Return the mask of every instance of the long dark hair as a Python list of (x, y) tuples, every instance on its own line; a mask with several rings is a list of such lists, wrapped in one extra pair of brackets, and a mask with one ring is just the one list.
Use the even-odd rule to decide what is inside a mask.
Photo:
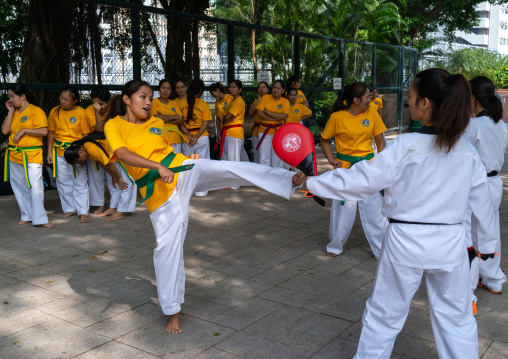
[(10, 90), (19, 96), (25, 95), (26, 99), (26, 101), (30, 104), (38, 105), (36, 103), (35, 97), (33, 95), (24, 84), (20, 83), (15, 83), (8, 88), (8, 90)]
[(188, 122), (193, 118), (193, 114), (194, 106), (196, 98), (195, 96), (201, 92), (204, 91), (204, 82), (200, 79), (193, 79), (190, 83), (187, 89), (187, 97), (188, 107), (187, 118), (184, 122)]
[(502, 104), (500, 100), (495, 91), (495, 87), (492, 81), (488, 77), (482, 76), (478, 76), (470, 80), (471, 90), (472, 94), (477, 102), (485, 109), (486, 115), (492, 119), (495, 123), (499, 122), (502, 118), (503, 114), (503, 109)]
[(433, 68), (421, 72), (416, 75), (413, 81), (412, 86), (417, 95), (416, 104), (426, 97), (432, 104), (430, 123), (435, 125), (435, 143), (438, 148), (446, 150), (447, 153), (452, 149), (460, 138), (469, 123), (471, 110), (470, 90), (469, 83), (463, 75), (458, 74), (454, 75), (445, 70), (441, 69)]
[(105, 122), (117, 116), (124, 116), (126, 113), (126, 107), (123, 101), (123, 96), (126, 95), (130, 98), (134, 93), (138, 92), (141, 87), (144, 86), (151, 88), (149, 84), (145, 81), (139, 80), (131, 80), (124, 85), (122, 89), (122, 94), (114, 96), (111, 102), (110, 108), (106, 117), (105, 118)]
[(102, 140), (106, 138), (103, 132), (95, 132), (86, 136), (79, 140), (73, 142), (69, 147), (65, 149), (64, 154), (64, 158), (66, 162), (72, 165), (76, 163), (79, 158), (79, 151), (82, 146), (86, 143), (92, 143), (99, 147), (106, 155), (109, 159), (109, 155), (104, 147), (98, 140)]
[(224, 94), (226, 94), (226, 89), (222, 83), (220, 82), (215, 82), (217, 83), (212, 83), (209, 87), (209, 91), (214, 91), (218, 90)]
[(331, 113), (342, 110), (346, 110), (350, 108), (353, 103), (355, 98), (361, 98), (365, 93), (368, 89), (367, 85), (362, 82), (355, 82), (351, 84), (346, 86), (343, 93), (339, 95), (337, 99), (332, 106)]

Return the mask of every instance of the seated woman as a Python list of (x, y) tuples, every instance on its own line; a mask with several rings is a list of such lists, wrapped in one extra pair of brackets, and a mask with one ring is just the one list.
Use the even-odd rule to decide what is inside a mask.
[(192, 154), (188, 157), (174, 152), (168, 141), (164, 122), (158, 118), (149, 116), (152, 105), (152, 90), (147, 82), (134, 80), (124, 85), (121, 95), (114, 97), (105, 130), (106, 137), (114, 158), (123, 162), (128, 173), (135, 179), (146, 204), (151, 213), (150, 218), (155, 232), (157, 245), (154, 251), (154, 261), (159, 299), (163, 312), (170, 317), (165, 331), (172, 333), (181, 333), (179, 314), (184, 299), (185, 285), (185, 270), (183, 260), (183, 244), (187, 230), (189, 202), (194, 192), (216, 190), (226, 187), (255, 185), (284, 198), (289, 199), (296, 186), (302, 184), (303, 176), (278, 168), (271, 168), (247, 162), (217, 161), (203, 159), (197, 154)]

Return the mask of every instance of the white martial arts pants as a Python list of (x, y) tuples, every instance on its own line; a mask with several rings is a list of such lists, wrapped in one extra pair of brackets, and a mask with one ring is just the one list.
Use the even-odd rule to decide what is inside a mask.
[[(266, 135), (263, 140), (258, 150), (259, 162), (261, 164), (266, 165), (271, 167), (286, 168), (285, 164), (275, 153), (272, 146), (273, 135)], [(263, 135), (260, 131), (258, 139), (258, 144), (261, 139)]]
[(186, 146), (186, 144), (182, 143), (174, 143), (169, 145), (172, 147), (173, 147), (174, 152), (177, 153), (182, 153), (182, 146)]
[(356, 359), (390, 358), (394, 343), (397, 336), (404, 324), (408, 314), (411, 301), (420, 284), (422, 277), (425, 277), (430, 314), (436, 347), (440, 358), (461, 359), (478, 359), (478, 343), (477, 326), (471, 310), (471, 298), (468, 291), (469, 273), (469, 268), (466, 248), (461, 265), (448, 269), (424, 269), (407, 267), (392, 263), (383, 249), (379, 259), (373, 292), (371, 296), (367, 301), (362, 321), (363, 324)]
[(227, 187), (240, 186), (257, 186), (267, 191), (287, 199), (291, 196), (295, 189), (292, 185), (293, 172), (277, 168), (272, 168), (248, 162), (216, 161), (211, 160), (186, 160), (183, 164), (195, 163), (194, 169), (179, 173), (177, 184), (170, 198), (152, 213), (150, 217), (156, 237), (157, 246), (154, 251), (154, 262), (159, 300), (164, 314), (171, 315), (179, 312), (184, 301), (185, 283), (185, 271), (183, 259), (183, 245), (187, 229), (188, 221), (189, 202), (194, 192), (215, 190)]
[[(496, 291), (502, 291), (502, 284), (506, 281), (506, 277), (500, 267), (501, 255), (501, 242), (499, 234), (498, 237), (499, 239), (496, 248), (497, 255), (486, 260), (482, 260), (476, 257), (471, 263), (470, 280), (470, 288), (472, 293), (473, 301), (477, 302), (477, 297), (473, 294), (476, 289), (480, 277), (483, 284)], [(496, 228), (500, 229), (499, 222), (499, 210), (502, 198), (503, 190), (503, 184), (502, 180), (499, 176), (487, 177), (494, 207), (496, 224)], [(471, 216), (471, 212), (469, 209), (464, 224), (466, 231), (470, 228), (470, 232), (467, 232), (468, 242), (468, 247), (477, 243), (477, 219)]]
[(42, 176), (42, 165), (35, 163), (28, 163), (28, 173), (30, 182), (32, 187), (28, 187), (24, 171), (24, 165), (10, 161), (10, 183), (21, 212), (21, 221), (31, 221), (33, 225), (39, 225), (48, 223), (48, 218), (44, 206), (44, 188)]
[(363, 230), (375, 257), (378, 258), (379, 256), (388, 220), (381, 213), (381, 209), (383, 202), (383, 196), (379, 193), (360, 201), (345, 201), (344, 206), (340, 205), (341, 200), (333, 200), (330, 215), (330, 225), (329, 230), (330, 242), (327, 247), (327, 251), (339, 255), (343, 252), (343, 247), (350, 233), (354, 223), (356, 215), (356, 205), (358, 204)]
[[(235, 161), (244, 161), (249, 162), (249, 159), (245, 150), (244, 145), (244, 139), (236, 138), (228, 136), (225, 136), (224, 140), (223, 155), (220, 160)], [(236, 185), (233, 189), (240, 189)]]
[[(192, 154), (199, 154), (202, 159), (210, 159), (210, 149), (209, 136), (203, 136), (198, 139), (196, 144), (190, 147), (190, 146), (183, 144), (181, 153), (185, 156), (189, 157)], [(208, 191), (199, 191), (194, 194), (199, 197), (207, 196)]]
[(131, 212), (135, 212), (136, 206), (137, 187), (135, 183), (133, 184), (129, 176), (125, 172), (118, 164), (118, 162), (113, 162), (117, 168), (121, 175), (123, 179), (129, 186), (126, 190), (121, 190), (117, 184), (117, 188), (113, 187), (113, 183), (112, 178), (110, 174), (106, 172), (107, 179), (108, 183), (108, 188), (110, 192), (110, 208), (116, 208), (120, 212), (126, 213)]
[(87, 161), (88, 174), (89, 196), (89, 206), (104, 206), (105, 202), (104, 198), (105, 176), (105, 170), (99, 166), (97, 171), (95, 168), (95, 164), (93, 160), (89, 159)]
[(75, 212), (79, 215), (88, 215), (89, 209), (89, 198), (86, 166), (75, 165), (76, 178), (73, 177), (73, 166), (66, 162), (63, 156), (57, 156), (56, 161), (57, 159), (58, 170), (56, 179), (58, 192), (61, 200), (63, 213)]
[(259, 137), (254, 135), (251, 137), (252, 145), (252, 149), (251, 151), (254, 164), (255, 163), (259, 163), (259, 154), (256, 148), (259, 141)]

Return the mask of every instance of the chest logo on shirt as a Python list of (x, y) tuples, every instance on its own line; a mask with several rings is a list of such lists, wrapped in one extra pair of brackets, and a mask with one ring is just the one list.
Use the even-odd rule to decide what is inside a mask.
[(294, 111), (295, 114), (298, 114), (299, 112), (298, 108), (297, 110), (296, 108)]
[(303, 98), (303, 96), (301, 95), (298, 96), (301, 98)]
[(71, 117), (69, 120), (69, 121), (71, 124), (75, 124), (77, 121), (78, 120), (74, 117)]
[(369, 127), (370, 123), (368, 119), (364, 119), (362, 122), (362, 125), (365, 127)]
[(25, 116), (21, 118), (20, 122), (24, 123), (25, 122), (27, 121), (27, 116)]
[(282, 104), (280, 104), (276, 107), (279, 109), (282, 109)]
[(375, 104), (378, 105), (378, 101), (375, 101)]
[(282, 144), (283, 149), (287, 152), (294, 152), (298, 150), (301, 146), (301, 140), (300, 136), (295, 133), (290, 133), (283, 137)]
[(149, 132), (156, 135), (161, 135), (162, 133), (162, 131), (158, 128), (153, 127), (151, 128), (150, 128)]
[(176, 113), (176, 111), (175, 107), (171, 107), (173, 108), (171, 110)]
[(229, 104), (227, 102), (224, 102), (224, 107), (225, 107)]

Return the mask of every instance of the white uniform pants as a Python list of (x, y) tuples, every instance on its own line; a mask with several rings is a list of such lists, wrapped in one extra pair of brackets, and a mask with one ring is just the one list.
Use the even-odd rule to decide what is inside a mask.
[(371, 296), (367, 301), (362, 320), (363, 324), (357, 353), (354, 358), (360, 359), (375, 358), (390, 358), (396, 337), (403, 327), (408, 314), (411, 301), (420, 284), (422, 277), (425, 277), (431, 321), (439, 358), (468, 359), (478, 358), (478, 339), (476, 322), (472, 314), (471, 305), (471, 298), (468, 291), (469, 267), (465, 247), (462, 264), (450, 269), (425, 269), (413, 268), (397, 265), (391, 262), (385, 252), (381, 253), (378, 264), (373, 292)]
[[(285, 168), (285, 164), (275, 153), (272, 146), (273, 135), (266, 135), (263, 140), (258, 150), (259, 163), (265, 165), (272, 167)], [(260, 141), (264, 133), (260, 132), (258, 141)]]
[(182, 153), (182, 146), (187, 146), (183, 143), (172, 143), (174, 144), (170, 144), (173, 148), (175, 153)]
[(56, 179), (58, 192), (61, 200), (63, 213), (75, 212), (79, 215), (88, 215), (89, 209), (89, 200), (88, 187), (86, 166), (75, 165), (76, 178), (73, 177), (73, 169), (71, 165), (66, 162), (63, 156), (57, 156), (57, 158), (52, 160), (57, 160), (58, 170)]
[[(234, 161), (244, 161), (249, 162), (247, 154), (244, 147), (244, 140), (239, 138), (229, 137), (231, 136), (225, 136), (224, 140), (223, 155), (221, 160)], [(240, 189), (236, 185), (233, 189)]]
[(254, 164), (255, 163), (259, 163), (259, 154), (256, 148), (259, 141), (259, 137), (257, 136), (253, 136), (251, 137), (252, 145), (252, 149), (251, 151)]
[[(474, 294), (480, 277), (483, 284), (494, 290), (498, 291), (502, 291), (502, 284), (506, 281), (506, 277), (500, 267), (501, 243), (499, 236), (499, 240), (496, 247), (496, 252), (500, 255), (495, 255), (494, 258), (490, 258), (486, 260), (475, 259), (471, 262), (470, 283), (470, 287), (473, 294), (473, 301), (478, 300)], [(497, 228), (499, 228), (499, 210), (502, 198), (503, 190), (503, 186), (502, 179), (498, 176), (488, 177), (489, 187), (496, 216), (495, 219), (498, 223)], [(469, 210), (464, 224), (467, 228), (471, 228), (471, 232), (467, 234), (469, 238), (468, 246), (470, 246), (477, 243), (477, 223), (476, 218), (472, 217)]]
[(330, 242), (327, 247), (327, 251), (339, 255), (343, 252), (343, 247), (350, 233), (354, 223), (356, 215), (356, 205), (358, 204), (363, 230), (375, 257), (378, 258), (379, 256), (388, 220), (381, 213), (381, 208), (383, 201), (383, 196), (379, 193), (376, 194), (362, 201), (346, 201), (342, 207), (339, 200), (333, 200), (331, 208), (329, 233), (330, 237)]
[[(188, 157), (192, 154), (199, 154), (202, 159), (210, 159), (210, 149), (209, 136), (203, 136), (198, 139), (196, 144), (190, 147), (184, 144), (182, 146), (182, 154)], [(194, 194), (199, 197), (206, 196), (209, 191), (199, 191)]]
[(277, 169), (246, 162), (219, 161), (207, 160), (186, 160), (183, 164), (196, 163), (193, 169), (180, 173), (176, 186), (170, 198), (152, 213), (150, 217), (156, 237), (157, 245), (154, 251), (154, 262), (159, 300), (164, 314), (171, 315), (179, 312), (184, 301), (185, 283), (185, 272), (183, 258), (183, 245), (187, 229), (188, 221), (189, 202), (194, 192), (214, 190), (234, 186), (256, 186), (284, 198), (289, 199), (295, 188), (292, 184), (293, 173), (282, 169)]
[(33, 225), (39, 225), (48, 223), (48, 218), (44, 206), (44, 188), (42, 176), (42, 165), (35, 163), (28, 163), (28, 173), (30, 182), (32, 187), (28, 187), (24, 171), (24, 165), (10, 161), (10, 183), (21, 212), (21, 221), (31, 221)]
[(89, 196), (89, 206), (104, 206), (105, 202), (104, 198), (105, 172), (103, 168), (99, 166), (97, 172), (95, 169), (95, 163), (90, 159), (87, 160), (88, 174)]
[(136, 204), (137, 188), (136, 184), (131, 183), (131, 180), (125, 172), (118, 164), (118, 162), (114, 162), (123, 179), (129, 186), (126, 190), (121, 190), (117, 184), (117, 188), (114, 188), (112, 178), (110, 174), (106, 173), (107, 178), (108, 182), (108, 188), (110, 192), (110, 208), (116, 208), (120, 212), (126, 213), (131, 212), (135, 212), (136, 208)]

